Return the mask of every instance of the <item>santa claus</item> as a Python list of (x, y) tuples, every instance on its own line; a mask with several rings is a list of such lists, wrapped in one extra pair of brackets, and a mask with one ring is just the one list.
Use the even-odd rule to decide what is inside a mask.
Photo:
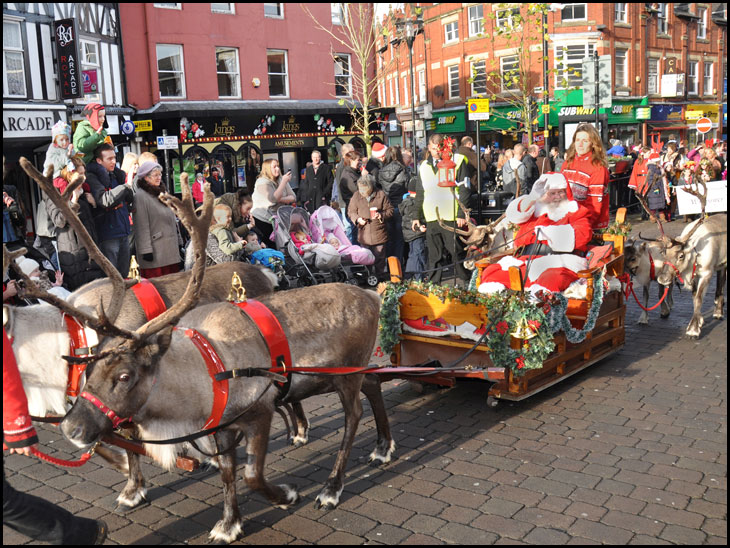
[(564, 290), (574, 281), (578, 279), (577, 272), (587, 269), (588, 261), (577, 253), (585, 251), (592, 238), (591, 212), (573, 199), (570, 187), (562, 174), (546, 173), (536, 181), (530, 194), (519, 198), (510, 203), (506, 212), (507, 219), (519, 227), (515, 240), (515, 247), (521, 250), (522, 255), (518, 257), (508, 256), (483, 270), (479, 292), (490, 293), (509, 287), (509, 267), (514, 266), (520, 268), (526, 288), (532, 291), (560, 292)]

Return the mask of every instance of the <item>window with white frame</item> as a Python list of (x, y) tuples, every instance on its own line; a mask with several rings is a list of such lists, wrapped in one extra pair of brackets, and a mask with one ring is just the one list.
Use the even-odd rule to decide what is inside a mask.
[(445, 35), (445, 43), (448, 43), (458, 41), (459, 37), (458, 26), (458, 21), (453, 21), (444, 25)]
[(420, 70), (418, 73), (419, 102), (423, 103), (426, 102), (426, 79), (425, 70)]
[(3, 87), (3, 97), (26, 97), (27, 93), (26, 84), (24, 55), (21, 26), (19, 22), (11, 21), (3, 21), (3, 39), (4, 59), (3, 74), (4, 78)]
[(218, 87), (219, 98), (241, 98), (240, 77), (240, 73), (238, 48), (228, 47), (216, 47), (216, 60)]
[(468, 7), (469, 32), (469, 36), (473, 37), (481, 35), (483, 32), (483, 22), (484, 18), (483, 11), (483, 3)]
[(231, 14), (235, 14), (235, 3), (211, 3), (211, 13)]
[(571, 44), (569, 45), (557, 45), (555, 49), (556, 89), (576, 88), (582, 86), (582, 63), (584, 58), (593, 56), (594, 44)]
[(289, 97), (288, 74), (287, 50), (267, 50), (267, 60), (269, 87), (269, 93), (270, 97)]
[(616, 87), (626, 87), (629, 85), (628, 72), (629, 68), (628, 61), (628, 50), (624, 49), (616, 48), (614, 61), (615, 71), (615, 83)]
[(332, 24), (341, 26), (346, 24), (346, 15), (345, 4), (341, 3), (331, 3), (331, 14)]
[(515, 91), (520, 89), (520, 81), (519, 56), (507, 56), (500, 58), (500, 70), (502, 91)]
[(473, 80), (471, 85), (472, 87), (472, 96), (483, 95), (487, 94), (487, 85), (486, 62), (483, 60), (472, 63), (472, 76)]
[(703, 62), (703, 95), (712, 95), (714, 88), (714, 69), (713, 71), (714, 64), (711, 62)]
[(698, 6), (697, 9), (698, 20), (697, 21), (697, 39), (707, 39), (707, 8)]
[(350, 56), (349, 54), (336, 54), (334, 58), (335, 88), (335, 95), (338, 97), (350, 97), (352, 94), (352, 82)]
[(627, 3), (614, 3), (614, 21), (621, 23), (628, 23), (627, 16)]
[(662, 35), (668, 34), (667, 3), (659, 3), (657, 6), (657, 33)]
[(514, 29), (518, 28), (521, 23), (520, 10), (519, 6), (507, 9), (499, 10), (496, 13), (496, 28), (505, 28)]
[(691, 95), (698, 95), (698, 77), (697, 72), (698, 66), (698, 62), (694, 61), (689, 61), (687, 65), (687, 93)]
[(659, 94), (659, 59), (653, 58), (649, 58), (648, 63), (648, 94)]
[(275, 18), (284, 19), (283, 9), (284, 11), (283, 3), (264, 3), (264, 16), (270, 18)]
[(408, 76), (403, 76), (402, 80), (403, 82), (403, 87), (404, 91), (403, 98), (403, 103), (401, 103), (405, 106), (410, 105), (409, 99), (410, 93), (410, 80)]
[(156, 48), (157, 54), (158, 76), (160, 92), (160, 98), (184, 98), (186, 93), (185, 86), (183, 49), (182, 45), (157, 44)]
[(448, 72), (449, 99), (456, 99), (460, 97), (459, 65), (452, 65), (447, 68)]
[(576, 4), (563, 4), (562, 13), (562, 21), (585, 20), (587, 19), (587, 4), (583, 3)]
[(153, 3), (153, 6), (157, 8), (170, 9), (174, 9), (181, 10), (182, 8), (181, 3)]
[(84, 99), (89, 100), (101, 101), (101, 82), (102, 80), (100, 70), (99, 51), (99, 43), (82, 40), (80, 42), (80, 49), (81, 67), (84, 72), (83, 76), (84, 82)]

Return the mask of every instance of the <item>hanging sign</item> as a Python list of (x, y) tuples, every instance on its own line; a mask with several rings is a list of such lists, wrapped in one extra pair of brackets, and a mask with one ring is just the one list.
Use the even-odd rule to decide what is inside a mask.
[(54, 36), (57, 49), (59, 79), (62, 99), (71, 99), (83, 97), (83, 88), (81, 67), (79, 63), (78, 46), (78, 37), (74, 19), (65, 19), (63, 20), (54, 21)]

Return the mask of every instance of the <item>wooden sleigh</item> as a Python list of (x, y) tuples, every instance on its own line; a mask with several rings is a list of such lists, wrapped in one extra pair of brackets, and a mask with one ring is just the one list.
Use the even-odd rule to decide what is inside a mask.
[[(594, 327), (581, 342), (570, 343), (562, 330), (554, 334), (555, 349), (544, 361), (541, 368), (529, 370), (518, 375), (508, 368), (496, 367), (490, 357), (490, 349), (486, 343), (477, 344), (475, 351), (459, 363), (460, 368), (448, 368), (442, 373), (426, 376), (393, 374), (391, 377), (452, 387), (458, 379), (469, 378), (493, 382), (488, 392), (488, 403), (496, 406), (498, 399), (520, 401), (565, 379), (620, 350), (625, 343), (625, 306), (623, 291), (614, 291), (604, 295)], [(400, 320), (425, 320), (429, 322), (440, 319), (453, 326), (459, 326), (467, 322), (476, 328), (488, 324), (488, 310), (483, 306), (443, 300), (434, 294), (424, 295), (409, 288), (400, 299)], [(403, 331), (390, 356), (394, 366), (411, 366), (436, 360), (443, 364), (456, 362), (475, 346), (475, 341), (456, 336), (431, 336)], [(613, 249), (595, 268), (580, 272), (579, 277), (587, 279), (586, 299), (568, 299), (567, 316), (573, 328), (582, 329), (586, 322), (593, 297), (594, 275), (605, 267), (606, 276), (620, 277), (624, 269), (624, 236), (602, 235), (603, 243), (612, 243)], [(402, 270), (396, 258), (389, 261), (392, 282), (402, 280)], [(511, 289), (521, 290), (521, 281), (518, 269), (512, 269), (511, 274)], [(512, 347), (518, 349), (523, 340), (512, 337)], [(617, 212), (617, 222), (623, 223), (625, 209)], [(476, 264), (480, 271), (491, 262), (484, 260)]]

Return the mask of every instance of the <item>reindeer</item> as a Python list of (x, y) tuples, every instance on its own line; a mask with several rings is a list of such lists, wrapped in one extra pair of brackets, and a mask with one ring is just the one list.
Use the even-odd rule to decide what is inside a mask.
[[(686, 287), (692, 289), (694, 310), (686, 331), (686, 336), (695, 339), (699, 337), (704, 320), (701, 311), (703, 300), (713, 274), (717, 271), (717, 284), (713, 317), (722, 320), (724, 312), (724, 292), (727, 275), (727, 214), (717, 214), (710, 217), (705, 216), (707, 189), (704, 182), (698, 180), (696, 189), (689, 185), (684, 187), (685, 191), (695, 196), (700, 200), (702, 211), (700, 218), (686, 227), (678, 238), (670, 238), (665, 234), (661, 222), (657, 220), (661, 235), (659, 240), (663, 246), (664, 262), (657, 276), (657, 282), (668, 287), (678, 278)], [(642, 205), (646, 208), (645, 202), (640, 198)], [(700, 185), (704, 190), (700, 192)]]
[(465, 264), (467, 268), (473, 269), (475, 260), (504, 250), (512, 245), (513, 236), (509, 228), (509, 223), (504, 215), (487, 225), (477, 225), (471, 221), (470, 214), (472, 210), (468, 208), (456, 197), (458, 205), (464, 212), (468, 227), (464, 230), (446, 225), (442, 220), (437, 209), (438, 224), (444, 229), (459, 235), (467, 253)]
[[(227, 367), (256, 369), (272, 362), (269, 348), (256, 326), (232, 304), (212, 304), (196, 308), (182, 315), (191, 306), (183, 299), (183, 309), (174, 314), (169, 311), (124, 337), (111, 338), (104, 342), (93, 371), (87, 380), (86, 391), (119, 417), (129, 417), (145, 439), (151, 440), (185, 435), (200, 429), (210, 412), (213, 399), (205, 362), (183, 331), (193, 328), (205, 337)], [(299, 367), (366, 366), (378, 333), (379, 299), (375, 293), (345, 284), (327, 284), (259, 297), (258, 301), (268, 308), (280, 322), (289, 344), (294, 371)], [(235, 482), (237, 433), (246, 437), (247, 460), (244, 477), (249, 487), (262, 493), (275, 505), (286, 507), (295, 503), (299, 497), (293, 486), (268, 484), (263, 474), (270, 427), (277, 396), (270, 379), (255, 377), (230, 381), (228, 402), (221, 420), (234, 422), (213, 434), (213, 440), (205, 442), (206, 448), (217, 450), (224, 490), (224, 515), (211, 532), (211, 539), (232, 543), (243, 530), (235, 492)], [(359, 394), (364, 375), (295, 375), (285, 401), (297, 401), (315, 394), (336, 390), (345, 410), (345, 432), (332, 472), (316, 502), (321, 506), (336, 506), (342, 491), (345, 466), (362, 412)], [(112, 421), (87, 399), (79, 398), (62, 423), (62, 431), (69, 440), (81, 447), (93, 444), (112, 429)], [(162, 466), (171, 467), (180, 446), (159, 446), (146, 444), (145, 448)], [(169, 325), (178, 321), (185, 328), (172, 329)]]
[[(630, 239), (624, 248), (625, 264), (625, 272), (631, 275), (634, 283), (643, 289), (643, 303), (644, 308), (648, 307), (649, 297), (649, 290), (651, 283), (657, 279), (657, 271), (664, 264), (664, 257), (662, 253), (662, 245), (644, 242), (640, 243)], [(661, 318), (668, 318), (673, 307), (672, 286), (670, 285), (667, 290), (667, 294), (661, 305)], [(643, 308), (637, 323), (642, 324), (648, 324), (648, 311)], [(664, 293), (660, 284), (659, 297), (661, 298)]]
[[(71, 190), (83, 183), (84, 177), (79, 175), (72, 181), (71, 189), (60, 195), (47, 176), (43, 175), (23, 157), (20, 163), (26, 172), (61, 209), (86, 245), (90, 256), (107, 274), (108, 278), (94, 281), (76, 290), (66, 303), (40, 290), (19, 271), (25, 283), (25, 296), (47, 299), (58, 306), (43, 304), (21, 307), (4, 306), (4, 324), (13, 339), (13, 346), (27, 395), (31, 414), (41, 416), (49, 412), (62, 415), (67, 411), (66, 394), (69, 375), (67, 362), (63, 358), (69, 351), (71, 339), (63, 314), (81, 319), (103, 332), (114, 332), (111, 321), (123, 329), (135, 329), (147, 321), (143, 308), (128, 283), (123, 280), (116, 269), (104, 257), (72, 210), (67, 197)], [(211, 266), (200, 289), (200, 298), (203, 303), (224, 301), (229, 291), (232, 275), (237, 273), (249, 295), (254, 296), (273, 292), (275, 277), (266, 269), (238, 262)], [(146, 498), (146, 490), (136, 454), (128, 452), (126, 461), (120, 460), (118, 452), (99, 447), (98, 453), (128, 477), (128, 482), (116, 501), (123, 507), (134, 507)], [(169, 307), (182, 296), (191, 273), (185, 272), (149, 280), (157, 290), (165, 306)], [(4, 270), (15, 263), (13, 257), (24, 254), (25, 249), (9, 254), (4, 247)], [(96, 338), (96, 333), (87, 331), (89, 346)], [(182, 175), (184, 187), (187, 175)], [(104, 310), (110, 310), (108, 317)]]

